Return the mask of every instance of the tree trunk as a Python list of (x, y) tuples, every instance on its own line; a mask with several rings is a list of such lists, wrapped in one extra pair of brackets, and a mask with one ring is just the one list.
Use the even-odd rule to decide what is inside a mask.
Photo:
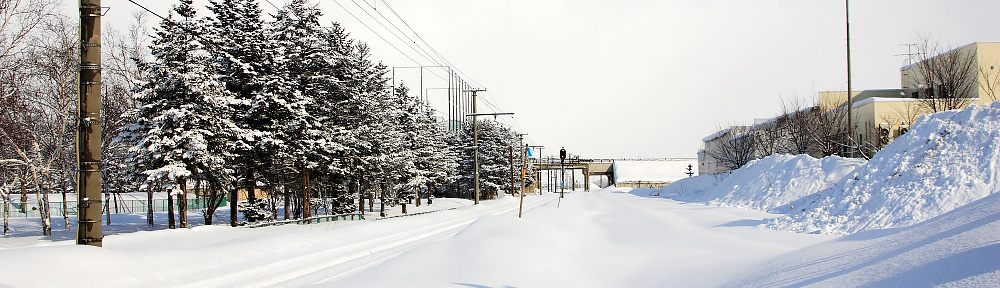
[(186, 181), (187, 183), (185, 176), (180, 179), (181, 192), (178, 196), (178, 200), (179, 212), (178, 210), (180, 228), (187, 228), (187, 214), (186, 216), (187, 208), (187, 203), (186, 194), (187, 188)]
[(67, 202), (68, 202), (66, 189), (65, 178), (65, 169), (61, 174), (61, 183), (63, 183), (61, 188), (62, 202), (62, 214), (64, 221), (64, 226), (66, 230), (70, 230), (70, 223), (68, 213), (68, 207)]
[(168, 228), (171, 229), (175, 229), (175, 221), (174, 210), (173, 197), (172, 193), (168, 192), (167, 195), (168, 217)]
[(291, 205), (290, 200), (291, 202), (291, 196), (287, 189), (285, 189), (282, 194), (284, 199), (283, 198), (284, 210), (284, 220), (287, 220), (291, 218), (290, 209), (291, 211)]
[(360, 214), (364, 214), (365, 210), (364, 211), (365, 205), (365, 201), (364, 196), (359, 194), (359, 212)]
[[(247, 177), (248, 185), (247, 196), (247, 200), (248, 204), (254, 203), (256, 199), (255, 190), (256, 192), (256, 182), (252, 171), (248, 169)], [(252, 219), (246, 215), (244, 215), (247, 222), (256, 222), (258, 219)]]
[(3, 229), (3, 235), (8, 235), (9, 231), (9, 206), (10, 208), (9, 199), (10, 191), (8, 190), (6, 194), (2, 195), (3, 197), (2, 201), (4, 206), (3, 217), (4, 224)]
[[(110, 211), (111, 211), (110, 206), (111, 202), (114, 202), (114, 200), (109, 192), (105, 192), (105, 199), (104, 203), (105, 207), (106, 221), (106, 225), (111, 225), (111, 215)], [(79, 193), (77, 193), (78, 197), (77, 196), (79, 202)], [(106, 188), (105, 191), (109, 191)], [(114, 203), (117, 205), (117, 202)]]
[(385, 189), (386, 191), (385, 183), (382, 183), (381, 186), (380, 193), (381, 191), (380, 204), (380, 216), (382, 217), (386, 217), (385, 208)]
[(432, 185), (428, 188), (431, 190), (428, 190), (427, 197), (428, 198), (427, 203), (428, 205), (432, 205), (433, 198), (433, 192), (436, 191), (436, 185)]
[(307, 168), (303, 167), (302, 171), (303, 175), (303, 218), (307, 219), (311, 217), (310, 203), (311, 197), (309, 189), (309, 171)]
[(44, 194), (41, 188), (43, 186), (38, 183), (39, 180), (37, 176), (35, 177), (36, 196), (39, 203), (39, 211), (42, 224), (42, 231), (44, 236), (51, 236), (51, 221), (49, 213), (49, 203), (48, 194), (46, 190)]
[[(228, 202), (230, 213), (230, 223), (231, 227), (238, 227), (238, 216), (237, 218), (238, 210), (237, 211), (238, 204), (238, 188), (233, 187), (235, 188), (229, 192), (229, 204)], [(238, 187), (238, 185), (235, 186)]]
[(147, 223), (150, 228), (154, 227), (154, 223), (153, 202), (153, 192), (154, 191), (150, 190), (147, 193)]
[(415, 203), (416, 207), (420, 207), (421, 203), (421, 192), (420, 194), (421, 187), (416, 187), (415, 194)]
[(364, 197), (361, 193), (360, 188), (360, 183), (358, 180), (354, 179), (351, 183), (350, 190), (350, 195), (357, 195), (358, 198), (359, 210), (358, 210), (360, 214), (364, 214), (364, 208), (365, 204)]
[(27, 193), (25, 182), (23, 179), (20, 182), (21, 192), (20, 201), (21, 207), (21, 213), (27, 213), (26, 209), (27, 195), (26, 197)]

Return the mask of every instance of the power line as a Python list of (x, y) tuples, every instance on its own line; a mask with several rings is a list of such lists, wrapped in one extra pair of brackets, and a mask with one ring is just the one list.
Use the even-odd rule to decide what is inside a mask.
[(336, 0), (332, 1), (346, 12), (355, 19), (361, 24), (393, 48), (404, 56), (412, 61), (415, 65), (420, 65), (420, 63), (398, 48), (380, 34), (366, 24), (362, 21), (356, 16), (342, 5)]
[(351, 2), (372, 19), (378, 24), (395, 37), (399, 40), (405, 44), (411, 49), (416, 52), (422, 57), (423, 57), (427, 60), (436, 65), (445, 66), (438, 62), (424, 54), (426, 52), (425, 50), (423, 54), (419, 49), (415, 48), (404, 40), (380, 21), (376, 18), (359, 4), (355, 0), (351, 0)]
[(459, 69), (444, 57), (416, 32), (391, 6), (385, 0), (381, 0), (382, 3), (412, 32), (426, 46), (436, 55), (447, 64), (455, 69), (459, 73), (465, 76), (471, 83), (476, 85), (480, 87), (486, 87), (480, 83), (476, 81), (470, 76), (464, 72)]
[[(365, 4), (372, 8), (372, 10), (376, 12), (379, 16), (392, 26), (397, 31), (411, 43), (413, 43), (416, 47), (417, 48), (425, 54), (428, 55), (431, 61), (440, 66), (445, 66), (440, 62), (436, 60), (430, 52), (428, 52), (415, 41), (407, 35), (407, 33), (398, 27), (394, 22), (390, 20), (383, 14), (375, 8), (372, 4), (368, 4), (367, 0), (366, 2), (365, 0)], [(442, 58), (440, 54), (435, 53), (438, 57), (439, 58), (443, 60), (443, 56)], [(404, 23), (405, 25), (405, 21), (403, 21)], [(355, 4), (357, 5), (356, 1)], [(360, 7), (360, 5), (357, 6)], [(429, 45), (428, 48), (430, 48)]]

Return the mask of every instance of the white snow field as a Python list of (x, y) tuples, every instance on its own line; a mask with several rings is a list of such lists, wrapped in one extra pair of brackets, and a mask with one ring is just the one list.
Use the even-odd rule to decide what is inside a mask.
[(611, 189), (600, 192), (572, 192), (560, 201), (555, 193), (525, 197), (525, 218), (517, 218), (517, 198), (510, 197), (433, 213), (375, 221), (331, 222), (309, 225), (291, 225), (250, 229), (203, 225), (195, 228), (138, 232), (106, 236), (103, 248), (72, 245), (72, 241), (38, 242), (35, 246), (0, 248), (0, 258), (5, 263), (0, 271), (0, 286), (25, 287), (68, 287), (83, 283), (92, 287), (266, 287), (270, 286), (367, 287), (567, 287), (716, 286), (748, 265), (832, 238), (828, 236), (769, 231), (753, 227), (770, 214), (734, 208), (709, 208), (698, 205), (683, 205), (671, 200), (638, 197)]
[(289, 225), (249, 229), (212, 226), (106, 235), (104, 248), (73, 245), (73, 241), (37, 241), (31, 246), (8, 247), (3, 244), (12, 238), (0, 238), (0, 287), (97, 287), (589, 287), (642, 287), (801, 286), (807, 284), (830, 287), (871, 286), (905, 287), (949, 284), (960, 287), (994, 287), (1000, 280), (1000, 234), (1000, 196), (994, 195), (913, 227), (865, 232), (842, 237), (761, 229), (760, 221), (775, 214), (730, 207), (713, 207), (629, 194), (627, 188), (611, 188), (595, 192), (572, 192), (560, 201), (556, 193), (526, 196), (524, 218), (517, 218), (517, 198), (511, 197), (426, 214), (373, 221), (331, 222), (308, 225)]

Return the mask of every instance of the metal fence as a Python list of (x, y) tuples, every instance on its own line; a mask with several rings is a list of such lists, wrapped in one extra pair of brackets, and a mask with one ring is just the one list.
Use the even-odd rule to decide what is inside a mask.
[[(116, 201), (110, 202), (104, 208), (110, 210), (111, 213), (143, 213), (147, 212), (149, 207), (148, 200), (136, 200), (116, 199)], [(40, 217), (38, 201), (29, 201), (24, 203), (18, 202), (11, 202), (8, 209), (10, 213), (9, 217), (15, 218), (22, 217)], [(189, 198), (186, 205), (188, 210), (201, 209), (207, 207), (207, 199), (203, 198)], [(169, 206), (167, 199), (153, 199), (152, 207), (154, 212), (168, 211)], [(63, 202), (49, 202), (49, 207), (50, 215), (55, 216), (63, 215)], [(77, 201), (66, 201), (67, 214), (72, 215), (77, 215)], [(225, 198), (218, 207), (227, 205)], [(176, 199), (174, 205), (178, 205)], [(106, 214), (109, 211), (101, 211)]]

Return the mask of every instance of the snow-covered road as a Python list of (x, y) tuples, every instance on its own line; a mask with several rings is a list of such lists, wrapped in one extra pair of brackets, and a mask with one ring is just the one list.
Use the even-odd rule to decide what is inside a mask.
[(558, 208), (553, 200), (527, 212), (521, 220), (511, 213), (481, 217), (453, 237), (414, 247), (398, 256), (346, 278), (322, 281), (317, 287), (357, 287), (375, 284), (380, 287), (509, 287), (668, 287), (718, 286), (745, 267), (784, 253), (833, 238), (829, 236), (799, 234), (762, 230), (754, 226), (769, 214), (740, 209), (710, 207), (679, 203), (674, 201), (639, 197), (616, 190), (569, 193)]
[[(0, 249), (0, 258), (5, 263), (19, 263), (0, 268), (0, 286), (29, 287), (64, 287), (83, 282), (99, 287), (291, 287), (315, 285), (319, 287), (435, 287), (450, 286), (499, 287), (568, 287), (717, 286), (736, 274), (743, 267), (831, 238), (827, 236), (768, 231), (755, 227), (767, 214), (735, 208), (719, 208), (636, 196), (617, 190), (569, 193), (559, 202), (558, 194), (530, 195), (525, 198), (525, 218), (517, 218), (517, 197), (508, 197), (434, 213), (375, 221), (331, 222), (309, 225), (290, 225), (252, 229), (208, 225), (187, 229), (136, 232), (105, 237), (104, 248), (71, 245), (71, 241), (57, 242), (31, 247)], [(41, 277), (39, 266), (48, 272), (61, 277)]]

